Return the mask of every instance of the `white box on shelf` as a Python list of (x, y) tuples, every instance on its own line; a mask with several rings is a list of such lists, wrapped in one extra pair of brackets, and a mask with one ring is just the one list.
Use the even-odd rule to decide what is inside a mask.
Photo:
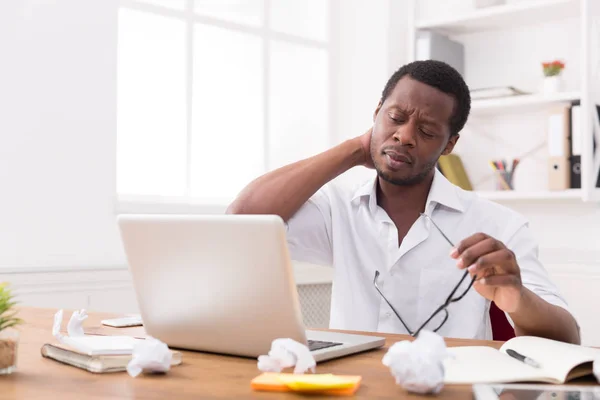
[(464, 76), (464, 47), (460, 42), (454, 41), (444, 35), (431, 31), (419, 31), (417, 35), (415, 60), (428, 60), (430, 59), (444, 62), (450, 65), (457, 70), (460, 74)]

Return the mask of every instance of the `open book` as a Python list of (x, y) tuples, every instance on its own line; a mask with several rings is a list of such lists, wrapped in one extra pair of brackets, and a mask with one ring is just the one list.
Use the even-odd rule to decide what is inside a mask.
[[(452, 347), (448, 349), (452, 356), (446, 359), (444, 363), (446, 384), (501, 383), (528, 382), (538, 382), (562, 384), (576, 378), (592, 374), (592, 363), (596, 358), (600, 358), (600, 349), (579, 346), (537, 337), (522, 336), (507, 340), (498, 351), (492, 347), (480, 346)], [(536, 368), (510, 356), (506, 352), (509, 348), (537, 362), (540, 367)]]

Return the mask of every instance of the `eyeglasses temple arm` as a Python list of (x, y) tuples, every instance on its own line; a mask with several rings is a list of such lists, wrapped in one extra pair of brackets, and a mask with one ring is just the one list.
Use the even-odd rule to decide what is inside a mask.
[(421, 213), (420, 214), (420, 215), (428, 219), (440, 233), (449, 244), (454, 248), (456, 247), (453, 243), (445, 234), (438, 225), (434, 222), (432, 218), (430, 218), (427, 214)]
[[(461, 300), (466, 294), (469, 291), (477, 277), (475, 274), (472, 278), (470, 283), (465, 291), (457, 298), (450, 300), (453, 302), (455, 302)], [(461, 281), (462, 283), (462, 280)], [(460, 283), (459, 284), (460, 286)]]
[(413, 334), (412, 332), (408, 327), (395, 309), (392, 305), (383, 294), (379, 288), (375, 280), (374, 281), (374, 285), (376, 289), (383, 299), (388, 305), (392, 310), (396, 316), (400, 321), (405, 328), (408, 333), (412, 335)]
[(416, 330), (414, 334), (411, 336), (416, 337), (423, 328), (441, 311), (446, 311), (446, 315), (443, 321), (440, 325), (435, 331), (439, 330), (440, 327), (445, 323), (448, 318), (448, 314), (446, 310), (445, 309), (446, 305), (442, 305)]

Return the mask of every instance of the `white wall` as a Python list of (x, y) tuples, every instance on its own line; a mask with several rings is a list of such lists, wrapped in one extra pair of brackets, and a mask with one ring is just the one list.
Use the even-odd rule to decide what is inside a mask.
[[(407, 43), (406, 39), (408, 15), (406, 13), (407, 0), (380, 0), (376, 1), (356, 0), (341, 0), (339, 8), (339, 70), (337, 76), (338, 89), (336, 102), (338, 123), (333, 139), (334, 144), (360, 135), (366, 132), (373, 124), (373, 114), (381, 97), (381, 93), (390, 75), (407, 61)], [(341, 179), (348, 182), (372, 176), (374, 172), (360, 167), (347, 172)]]
[(58, 1), (38, 0), (0, 1), (0, 108), (0, 181), (2, 185), (0, 236), (0, 268), (83, 266), (103, 266), (123, 263), (124, 257), (121, 250), (114, 221), (113, 202), (115, 191), (116, 56), (117, 0), (64, 0)]
[(388, 35), (389, 1), (378, 1), (370, 2), (361, 0), (340, 1), (339, 13), (339, 59), (337, 105), (339, 135), (337, 139), (342, 140), (357, 136), (365, 132), (372, 124), (372, 118), (383, 88), (388, 78), (390, 53), (388, 48), (389, 40)]

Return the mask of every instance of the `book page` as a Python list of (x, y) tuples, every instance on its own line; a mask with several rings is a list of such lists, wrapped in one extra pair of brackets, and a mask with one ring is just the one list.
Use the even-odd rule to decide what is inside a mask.
[(132, 354), (134, 345), (136, 341), (141, 340), (126, 336), (102, 336), (84, 335), (86, 336), (74, 337), (63, 337), (63, 343), (85, 354), (93, 356), (98, 355), (115, 355)]
[(569, 372), (575, 367), (583, 363), (593, 361), (595, 358), (600, 357), (600, 350), (537, 337), (522, 336), (511, 339), (504, 344), (499, 350), (505, 354), (506, 349), (512, 349), (538, 362), (546, 373), (560, 383), (566, 382)]
[(551, 377), (543, 370), (532, 367), (507, 355), (491, 347), (483, 346), (466, 346), (464, 347), (452, 347), (447, 349), (452, 356), (448, 358), (444, 361), (445, 373), (444, 383), (449, 384), (497, 383), (523, 382), (527, 381), (546, 382), (552, 382)]

